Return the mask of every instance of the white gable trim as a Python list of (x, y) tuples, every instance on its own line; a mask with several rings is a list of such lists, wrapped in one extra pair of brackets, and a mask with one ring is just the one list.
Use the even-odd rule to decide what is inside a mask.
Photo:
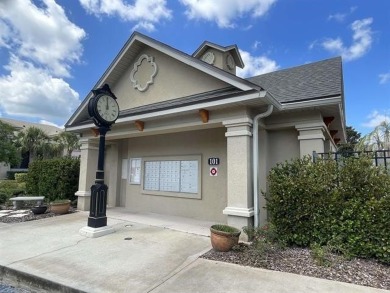
[(177, 51), (168, 46), (164, 46), (151, 39), (150, 39), (138, 34), (134, 39), (139, 41), (159, 51), (164, 53), (169, 56), (184, 63), (197, 69), (225, 82), (242, 90), (251, 90), (255, 88), (261, 89), (260, 87), (254, 84), (252, 84), (242, 79), (213, 66), (201, 61), (197, 62), (197, 59), (191, 56), (187, 55), (183, 53), (181, 54)]
[[(130, 38), (95, 85), (94, 88), (98, 88), (104, 85), (107, 81), (107, 79), (112, 73), (121, 61), (128, 50), (132, 47), (135, 42), (139, 42), (163, 53), (175, 59), (201, 71), (215, 78), (225, 82), (244, 91), (256, 89), (257, 90), (263, 89), (257, 85), (233, 75), (213, 66), (199, 60), (193, 57), (171, 47), (139, 33), (135, 32)], [(66, 124), (73, 124), (78, 116), (78, 114), (84, 111), (87, 106), (87, 101), (92, 97), (92, 93), (90, 92)]]
[(206, 41), (193, 53), (192, 57), (199, 58), (208, 48), (212, 48), (217, 50), (220, 51), (227, 52), (231, 52), (236, 63), (238, 67), (243, 68), (245, 66), (242, 59), (237, 46), (233, 45), (225, 47)]

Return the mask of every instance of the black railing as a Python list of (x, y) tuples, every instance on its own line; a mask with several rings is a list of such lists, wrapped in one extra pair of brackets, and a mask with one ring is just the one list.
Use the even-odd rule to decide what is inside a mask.
[(375, 164), (375, 166), (383, 166), (388, 169), (390, 169), (390, 149), (388, 150), (365, 151), (351, 151), (353, 152), (347, 151), (340, 152), (318, 153), (314, 151), (313, 152), (313, 161), (315, 162), (318, 158), (328, 160), (334, 160), (338, 161), (341, 159), (353, 157), (357, 158), (363, 155), (368, 156), (373, 159), (373, 164)]

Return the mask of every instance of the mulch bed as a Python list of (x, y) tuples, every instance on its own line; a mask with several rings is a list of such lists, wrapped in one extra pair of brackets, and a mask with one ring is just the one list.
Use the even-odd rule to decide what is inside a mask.
[(286, 248), (284, 249), (272, 247), (262, 254), (250, 244), (241, 243), (228, 252), (218, 252), (212, 249), (203, 255), (202, 258), (219, 261), (226, 262), (278, 271), (286, 272), (314, 277), (344, 282), (390, 290), (390, 266), (371, 260), (354, 258), (349, 260), (339, 255), (331, 254), (327, 255), (327, 264), (323, 265), (318, 264), (311, 254), (310, 249), (298, 248)]

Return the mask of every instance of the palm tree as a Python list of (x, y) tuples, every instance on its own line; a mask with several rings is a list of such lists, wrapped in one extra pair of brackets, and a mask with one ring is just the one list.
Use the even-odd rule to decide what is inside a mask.
[(386, 119), (385, 120), (381, 122), (378, 126), (374, 128), (374, 130), (365, 136), (361, 139), (358, 145), (358, 148), (362, 150), (386, 150), (390, 149), (390, 120)]
[(69, 158), (74, 150), (78, 150), (80, 148), (79, 139), (77, 135), (73, 133), (64, 131), (54, 138), (54, 141), (58, 143), (61, 148), (66, 151), (66, 154)]
[(19, 142), (22, 152), (27, 153), (28, 151), (29, 157), (29, 162), (33, 161), (36, 157), (46, 157), (47, 153), (49, 150), (48, 143), (49, 145), (49, 136), (42, 130), (36, 127), (32, 126), (23, 131), (18, 133)]

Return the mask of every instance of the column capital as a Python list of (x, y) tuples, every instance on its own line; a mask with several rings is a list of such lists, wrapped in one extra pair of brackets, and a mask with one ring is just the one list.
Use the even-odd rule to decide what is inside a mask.
[(247, 117), (246, 117), (235, 119), (223, 121), (223, 125), (227, 128), (227, 132), (225, 133), (225, 137), (250, 136), (248, 137), (252, 136), (251, 128), (253, 123), (253, 120)]
[(295, 127), (298, 131), (302, 131), (319, 130), (323, 131), (326, 129), (326, 125), (322, 122), (311, 122), (307, 123), (296, 124)]
[(80, 150), (98, 150), (98, 143), (94, 141), (92, 141), (88, 139), (80, 139), (79, 141), (81, 145)]
[(326, 126), (323, 122), (315, 122), (313, 123), (304, 123), (295, 125), (295, 127), (299, 132), (298, 140), (309, 140), (318, 139), (325, 140)]
[(253, 124), (253, 120), (247, 117), (243, 117), (245, 118), (240, 118), (228, 120), (226, 120), (222, 122), (223, 124), (226, 128), (235, 127), (243, 127), (241, 126), (251, 127)]

